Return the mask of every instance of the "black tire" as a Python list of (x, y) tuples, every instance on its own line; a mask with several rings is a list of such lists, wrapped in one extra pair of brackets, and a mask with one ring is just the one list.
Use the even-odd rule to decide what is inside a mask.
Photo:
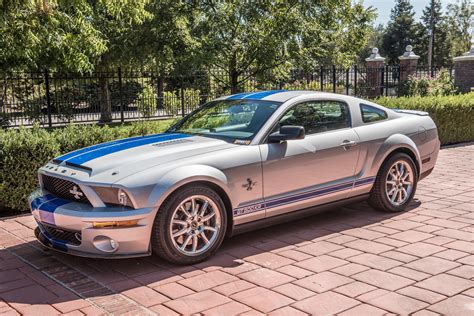
[[(371, 206), (378, 210), (388, 212), (400, 212), (405, 210), (412, 200), (415, 194), (417, 186), (418, 178), (417, 170), (415, 164), (409, 155), (402, 153), (395, 153), (384, 162), (378, 173), (368, 201)], [(400, 161), (405, 162), (410, 165), (411, 169), (413, 172), (413, 183), (411, 191), (406, 200), (399, 205), (394, 205), (387, 195), (386, 188), (386, 183), (389, 172), (393, 165)]]
[[(151, 244), (153, 252), (167, 261), (178, 264), (186, 265), (198, 263), (203, 261), (214, 254), (221, 245), (225, 235), (227, 224), (227, 215), (224, 203), (219, 195), (212, 189), (204, 185), (192, 184), (178, 190), (168, 197), (166, 201), (160, 207), (155, 218), (151, 238)], [(200, 196), (204, 196), (212, 200), (217, 207), (216, 212), (219, 212), (221, 221), (220, 230), (216, 233), (218, 234), (211, 246), (204, 252), (198, 255), (187, 255), (179, 251), (173, 242), (170, 231), (170, 225), (174, 211), (176, 210), (181, 203), (192, 196)]]

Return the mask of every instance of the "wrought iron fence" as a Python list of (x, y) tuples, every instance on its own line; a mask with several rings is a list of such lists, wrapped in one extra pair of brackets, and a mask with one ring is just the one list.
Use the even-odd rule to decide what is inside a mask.
[[(0, 124), (4, 127), (30, 126), (36, 123), (45, 126), (63, 125), (68, 123), (107, 122), (121, 122), (152, 118), (167, 118), (185, 115), (200, 105), (217, 97), (229, 94), (233, 91), (247, 92), (261, 90), (275, 89), (323, 91), (364, 97), (397, 96), (400, 84), (400, 69), (397, 65), (374, 68), (355, 66), (348, 68), (330, 66), (308, 71), (292, 70), (287, 78), (281, 79), (271, 74), (262, 78), (247, 74), (240, 76), (238, 86), (231, 87), (228, 73), (216, 70), (192, 72), (188, 75), (162, 75), (158, 73), (117, 69), (116, 71), (94, 73), (81, 75), (49, 71), (0, 74), (1, 97), (0, 102)], [(439, 68), (430, 69), (418, 67), (415, 76), (435, 75), (439, 72)]]

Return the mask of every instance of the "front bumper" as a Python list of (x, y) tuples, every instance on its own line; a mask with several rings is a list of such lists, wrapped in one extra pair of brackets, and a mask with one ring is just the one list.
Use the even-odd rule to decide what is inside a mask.
[[(73, 202), (56, 197), (41, 189), (37, 189), (29, 196), (29, 203), (32, 214), (38, 224), (35, 233), (38, 240), (46, 247), (62, 252), (79, 256), (102, 258), (113, 258), (145, 256), (151, 254), (150, 239), (155, 213), (152, 208), (132, 209), (117, 207), (105, 207), (95, 208), (87, 204)], [(93, 222), (116, 221), (127, 221), (130, 220), (138, 220), (138, 224), (132, 227), (114, 228), (93, 228)]]

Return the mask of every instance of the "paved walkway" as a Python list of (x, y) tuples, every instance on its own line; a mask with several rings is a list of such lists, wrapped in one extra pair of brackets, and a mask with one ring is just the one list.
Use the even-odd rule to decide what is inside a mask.
[(33, 236), (34, 223), (30, 215), (0, 221), (0, 314), (50, 314), (67, 313), (72, 315), (119, 314), (160, 314), (165, 315), (201, 313), (207, 315), (261, 314), (286, 315), (321, 314), (362, 315), (402, 314), (427, 315), (445, 314), (456, 315), (474, 315), (474, 145), (465, 145), (442, 150), (434, 173), (420, 183), (415, 200), (410, 210), (401, 214), (385, 214), (374, 211), (365, 204), (352, 205), (306, 219), (246, 234), (227, 240), (217, 255), (205, 263), (186, 267), (169, 265), (155, 257), (124, 260), (97, 260), (78, 258), (42, 250)]

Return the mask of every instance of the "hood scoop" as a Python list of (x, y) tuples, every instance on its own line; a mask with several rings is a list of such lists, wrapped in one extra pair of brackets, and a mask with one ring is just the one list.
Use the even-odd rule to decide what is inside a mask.
[(157, 147), (166, 147), (172, 145), (186, 143), (192, 142), (192, 140), (188, 139), (174, 139), (176, 140), (171, 140), (158, 143), (152, 145), (152, 146)]

